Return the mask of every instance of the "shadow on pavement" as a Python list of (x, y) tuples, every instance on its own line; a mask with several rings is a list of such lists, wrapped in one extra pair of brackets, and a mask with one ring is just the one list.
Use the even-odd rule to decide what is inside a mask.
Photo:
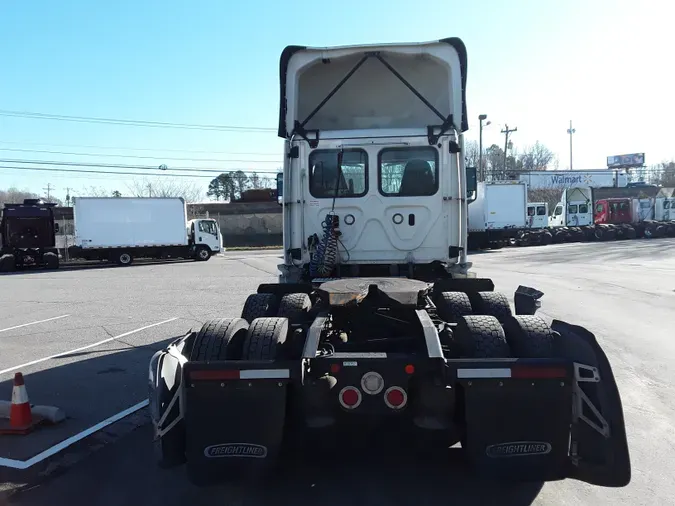
[(190, 263), (197, 263), (192, 259), (169, 259), (165, 260), (136, 260), (129, 266), (123, 267), (111, 262), (102, 262), (96, 261), (77, 263), (61, 264), (58, 269), (52, 270), (38, 267), (36, 268), (28, 268), (11, 272), (1, 272), (0, 276), (12, 276), (30, 274), (48, 274), (66, 271), (76, 271), (96, 269), (129, 268), (158, 265)]
[[(120, 341), (113, 341), (86, 351), (57, 357), (41, 364), (45, 368), (32, 372), (34, 366), (6, 373), (0, 385), (0, 397), (7, 400), (11, 398), (14, 372), (22, 372), (31, 404), (57, 406), (65, 411), (67, 419), (55, 425), (38, 427), (33, 433), (23, 436), (1, 436), (0, 457), (24, 461), (55, 445), (140, 402), (147, 399), (148, 363), (155, 352), (180, 336), (173, 336), (147, 345), (132, 346)], [(6, 481), (7, 474), (17, 472), (0, 466), (0, 482)], [(28, 476), (46, 466), (44, 462), (28, 470)], [(107, 428), (108, 435), (113, 433)], [(70, 448), (63, 453), (71, 452)]]
[(542, 484), (513, 484), (483, 481), (465, 468), (457, 449), (424, 458), (391, 454), (373, 456), (326, 454), (312, 461), (284, 461), (279, 472), (255, 485), (225, 485), (199, 489), (188, 483), (184, 467), (162, 470), (155, 466), (151, 447), (152, 429), (146, 425), (99, 452), (58, 479), (54, 479), (37, 488), (14, 495), (8, 503), (24, 506), (41, 506), (49, 504), (67, 504), (71, 506), (118, 506), (122, 504), (141, 504), (145, 506), (172, 506), (216, 504), (220, 506), (316, 506), (423, 506), (484, 506), (489, 505), (526, 506), (532, 504), (542, 488)]

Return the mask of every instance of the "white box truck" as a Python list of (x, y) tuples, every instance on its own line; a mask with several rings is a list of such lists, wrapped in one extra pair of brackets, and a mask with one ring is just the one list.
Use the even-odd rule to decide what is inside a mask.
[(504, 246), (517, 237), (518, 231), (526, 228), (527, 188), (526, 183), (518, 181), (502, 181), (489, 183), (482, 182), (478, 183), (475, 200), (468, 205), (468, 218), (469, 244), (472, 249), (489, 248), (496, 249)]
[(188, 221), (185, 201), (181, 198), (160, 198), (74, 197), (73, 202), (75, 244), (68, 249), (69, 257), (90, 260), (108, 260), (123, 266), (131, 264), (135, 258), (192, 258), (199, 261), (207, 261), (212, 255), (222, 251), (222, 236), (216, 220), (210, 219), (196, 219)]

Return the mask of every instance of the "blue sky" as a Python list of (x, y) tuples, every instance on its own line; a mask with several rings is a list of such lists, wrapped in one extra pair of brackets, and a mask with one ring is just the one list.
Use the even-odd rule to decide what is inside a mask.
[[(675, 157), (672, 77), (668, 47), (673, 47), (667, 3), (652, 1), (474, 1), (428, 0), (424, 3), (394, 0), (342, 0), (338, 2), (252, 0), (248, 2), (218, 1), (58, 1), (0, 2), (0, 109), (63, 115), (132, 119), (165, 122), (265, 127), (276, 128), (278, 106), (278, 58), (284, 46), (291, 44), (322, 46), (363, 43), (421, 41), (459, 35), (469, 49), (468, 80), (469, 138), (477, 138), (477, 115), (485, 112), (494, 123), (484, 131), (484, 143), (504, 143), (499, 130), (506, 124), (519, 130), (511, 136), (515, 146), (526, 146), (540, 140), (560, 155), (560, 169), (569, 167), (568, 121), (574, 120), (574, 169), (603, 168), (607, 155), (645, 151), (648, 164)], [(0, 158), (122, 164), (181, 166), (275, 171), (280, 164), (281, 143), (274, 132), (251, 133), (117, 126), (0, 116)], [(15, 186), (39, 192), (49, 183), (61, 199), (69, 186), (77, 191), (92, 185), (126, 192), (131, 176), (92, 175), (0, 169), (0, 188)], [(97, 153), (87, 157), (34, 151)], [(193, 179), (205, 187), (209, 178)], [(219, 159), (200, 163), (198, 158)], [(21, 164), (0, 162), (4, 166)]]

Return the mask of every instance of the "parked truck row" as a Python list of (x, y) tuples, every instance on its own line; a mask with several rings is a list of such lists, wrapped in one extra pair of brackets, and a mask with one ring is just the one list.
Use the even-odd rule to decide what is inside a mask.
[(205, 261), (222, 250), (222, 236), (216, 220), (210, 219), (198, 219), (188, 220), (185, 201), (181, 198), (110, 198), (76, 197), (73, 201), (75, 242), (60, 255), (56, 245), (56, 235), (60, 226), (55, 222), (53, 209), (56, 204), (46, 203), (38, 199), (27, 199), (22, 203), (4, 205), (0, 222), (0, 272), (7, 272), (30, 267), (41, 267), (49, 269), (58, 269), (62, 261), (93, 260), (115, 263), (121, 266), (128, 266), (137, 258), (160, 259), (191, 259)]
[(666, 191), (653, 197), (629, 196), (599, 197), (602, 188), (582, 187), (565, 188), (561, 193), (561, 199), (550, 214), (548, 202), (528, 202), (528, 185), (522, 181), (502, 181), (490, 183), (479, 183), (474, 199), (469, 208), (469, 246), (473, 249), (496, 249), (509, 245), (527, 246), (566, 242), (671, 237), (675, 236), (675, 194)]

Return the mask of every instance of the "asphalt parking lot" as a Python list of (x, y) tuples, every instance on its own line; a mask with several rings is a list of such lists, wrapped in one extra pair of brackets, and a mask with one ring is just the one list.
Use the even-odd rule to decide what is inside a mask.
[(204, 263), (187, 262), (16, 274), (0, 277), (0, 399), (10, 399), (13, 373), (23, 371), (31, 403), (61, 406), (69, 417), (64, 423), (22, 437), (0, 437), (0, 460), (9, 463), (26, 462), (122, 412), (135, 411), (23, 471), (0, 466), (0, 481), (6, 489), (26, 484), (26, 489), (9, 497), (10, 504), (33, 505), (59, 504), (82, 505), (134, 504), (174, 506), (185, 502), (260, 505), (304, 503), (383, 505), (422, 504), (506, 504), (523, 505), (672, 504), (675, 437), (675, 395), (672, 391), (675, 373), (669, 366), (675, 357), (675, 343), (672, 338), (675, 315), (675, 239), (559, 245), (536, 248), (512, 248), (472, 255), (475, 270), (482, 277), (492, 277), (498, 289), (511, 296), (520, 283), (545, 291), (541, 315), (580, 324), (594, 332), (611, 360), (624, 403), (633, 467), (633, 482), (624, 489), (603, 489), (569, 481), (529, 487), (490, 486), (467, 474), (451, 456), (436, 456), (424, 462), (402, 458), (360, 458), (357, 463), (330, 458), (319, 467), (293, 461), (275, 482), (256, 490), (223, 488), (197, 490), (188, 485), (181, 468), (163, 472), (154, 466), (150, 443), (151, 432), (142, 402), (146, 399), (147, 364), (152, 354), (171, 340), (212, 317), (238, 317), (245, 298), (260, 283), (275, 280), (279, 251), (231, 252)]

